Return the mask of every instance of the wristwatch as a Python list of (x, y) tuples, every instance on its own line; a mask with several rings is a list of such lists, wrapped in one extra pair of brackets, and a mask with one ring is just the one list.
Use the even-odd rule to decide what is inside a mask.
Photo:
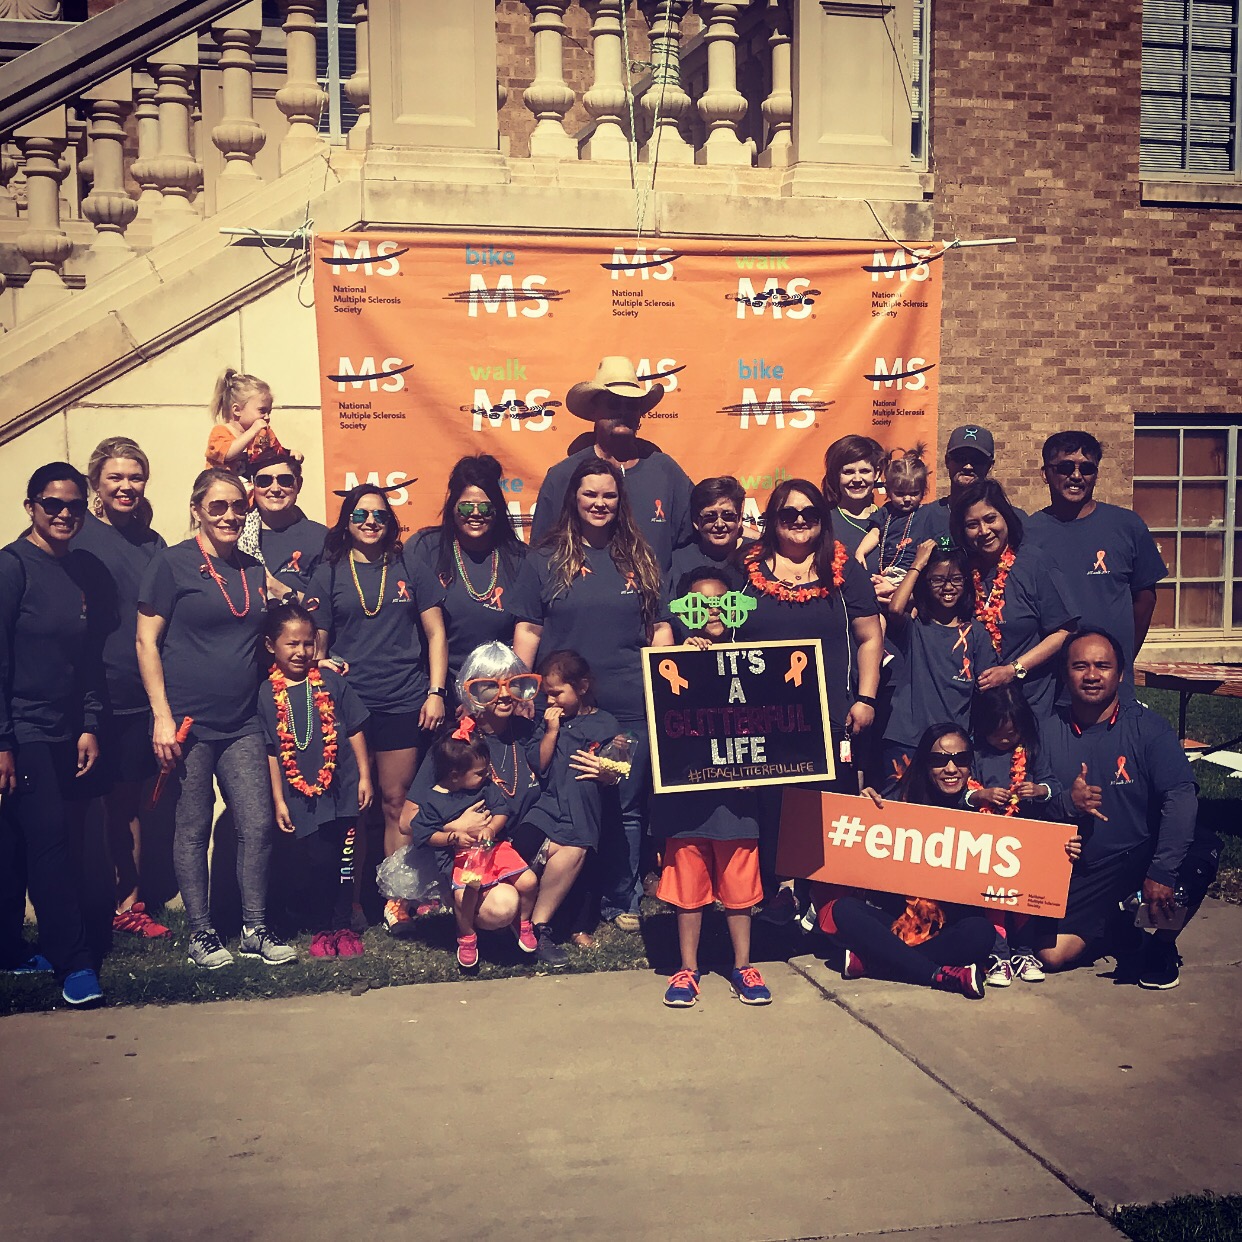
[(1028, 669), (1018, 660), (1011, 661), (1017, 681), (1024, 681), (1028, 675)]
[(428, 696), (437, 696), (445, 699), (447, 693), (445, 687), (431, 687), (428, 692)]

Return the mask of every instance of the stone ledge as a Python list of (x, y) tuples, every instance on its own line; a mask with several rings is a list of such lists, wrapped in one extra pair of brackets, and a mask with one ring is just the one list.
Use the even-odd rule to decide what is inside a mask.
[(1218, 206), (1242, 206), (1242, 180), (1213, 180), (1188, 178), (1166, 179), (1145, 179), (1141, 183), (1141, 199), (1143, 203), (1181, 205)]

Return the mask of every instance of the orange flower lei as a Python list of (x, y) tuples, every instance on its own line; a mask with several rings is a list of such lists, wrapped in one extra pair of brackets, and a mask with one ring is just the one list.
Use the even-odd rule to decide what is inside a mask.
[[(823, 585), (800, 587), (791, 587), (767, 577), (762, 568), (762, 550), (757, 542), (743, 557), (743, 566), (747, 571), (750, 584), (760, 593), (788, 602), (804, 603), (817, 598), (826, 598), (830, 593), (830, 589)], [(832, 564), (832, 578), (833, 588), (840, 590), (844, 583), (845, 569), (849, 553), (841, 541), (834, 541), (834, 554)]]
[[(1003, 812), (1007, 816), (1016, 816), (1019, 808), (1018, 788), (1026, 782), (1027, 770), (1027, 754), (1025, 746), (1017, 745), (1012, 754), (1009, 791), (1010, 795)], [(971, 791), (985, 788), (982, 783), (972, 778), (968, 782), (968, 787)], [(991, 804), (982, 804), (976, 808), (980, 813), (987, 814), (995, 813)]]
[(309, 784), (301, 774), (297, 760), (298, 749), (295, 738), (287, 681), (278, 668), (273, 668), (268, 678), (273, 688), (277, 719), (278, 758), (288, 784), (294, 790), (309, 797), (316, 797), (325, 793), (331, 785), (336, 764), (337, 749), (337, 733), (332, 699), (325, 687), (318, 667), (311, 669), (307, 679), (311, 688), (314, 706), (317, 710), (323, 738), (323, 762), (314, 785)]
[(983, 580), (979, 569), (972, 570), (976, 599), (976, 616), (987, 628), (996, 654), (1000, 655), (1002, 643), (1000, 624), (1003, 613), (1005, 584), (1016, 557), (1012, 549), (1007, 546), (1001, 555), (997, 575), (987, 598), (983, 599)]

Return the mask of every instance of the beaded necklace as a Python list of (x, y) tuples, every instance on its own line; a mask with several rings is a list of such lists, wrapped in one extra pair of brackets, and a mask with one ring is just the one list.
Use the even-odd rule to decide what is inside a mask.
[(377, 616), (383, 606), (386, 589), (386, 583), (388, 563), (386, 558), (382, 564), (379, 593), (376, 605), (373, 610), (368, 608), (356, 569), (356, 563), (351, 553), (349, 557), (352, 578), (364, 615), (369, 618)]
[(886, 509), (886, 516), (879, 548), (879, 572), (883, 573), (885, 569), (895, 566), (900, 558), (902, 550), (907, 544), (914, 515), (917, 510), (913, 510), (907, 515), (904, 529), (893, 560), (886, 567), (884, 559), (884, 550), (887, 545), (889, 530), (892, 518), (892, 513)]
[(475, 590), (467, 574), (459, 540), (454, 539), (454, 557), (459, 576), (470, 598), (477, 602), (481, 602), (489, 598), (497, 585), (499, 555), (497, 547), (493, 549), (491, 555), (490, 580), (485, 588), (480, 592)]
[[(867, 523), (860, 523), (852, 518), (839, 506), (833, 511), (838, 514), (850, 525), (863, 534), (867, 533), (868, 527)], [(868, 516), (875, 511), (875, 505), (869, 506)]]
[[(314, 731), (314, 717), (311, 686), (309, 677), (302, 683), (305, 691), (307, 724), (306, 729), (306, 735), (304, 740), (299, 738), (296, 716), (292, 710), (292, 698), (287, 699), (289, 706), (289, 720), (295, 746), (298, 751), (303, 752), (308, 748)], [(288, 690), (286, 685), (286, 696)]]
[(513, 784), (511, 788), (504, 783), (501, 774), (494, 765), (489, 763), (491, 777), (495, 783), (508, 798), (513, 798), (516, 793), (519, 781), (519, 770), (517, 760), (517, 746), (515, 742), (510, 744), (510, 748), (513, 768)]
[(248, 614), (250, 606), (250, 594), (244, 566), (241, 567), (241, 572), (244, 600), (241, 612), (236, 608), (230, 597), (222, 577), (214, 568), (211, 555), (205, 545), (201, 533), (195, 535), (197, 545), (204, 558), (204, 567), (222, 594), (233, 616), (239, 619), (243, 618)]
[[(305, 746), (298, 742), (295, 723), (288, 693), (288, 683), (277, 666), (269, 674), (277, 715), (278, 759), (290, 788), (309, 797), (322, 796), (331, 785), (335, 771), (338, 746), (333, 702), (316, 667), (310, 670), (305, 683), (308, 697), (308, 732)], [(322, 730), (323, 748), (322, 763), (314, 783), (308, 782), (299, 770), (296, 752), (307, 749), (314, 727), (316, 713)], [(312, 702), (316, 712), (311, 712)]]

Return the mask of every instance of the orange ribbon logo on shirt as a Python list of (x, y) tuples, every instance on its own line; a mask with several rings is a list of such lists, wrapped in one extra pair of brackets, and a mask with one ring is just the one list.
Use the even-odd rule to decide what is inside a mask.
[(1126, 766), (1127, 758), (1123, 755), (1119, 755), (1117, 761), (1117, 765), (1113, 783), (1132, 783), (1132, 779), (1126, 771)]

